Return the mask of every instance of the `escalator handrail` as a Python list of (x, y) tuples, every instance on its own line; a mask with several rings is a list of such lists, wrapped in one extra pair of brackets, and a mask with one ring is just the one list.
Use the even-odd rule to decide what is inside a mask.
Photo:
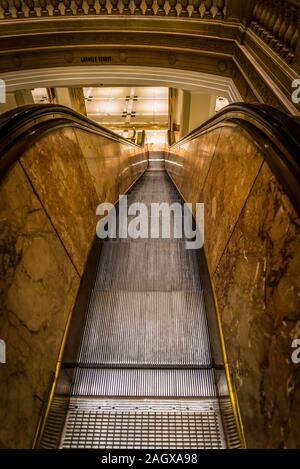
[[(239, 125), (247, 131), (251, 133), (259, 147), (263, 150), (264, 156), (272, 171), (293, 203), (297, 212), (300, 214), (300, 123), (297, 118), (276, 109), (270, 106), (262, 104), (235, 103), (225, 107), (187, 135), (169, 146), (170, 151), (185, 144), (223, 124), (230, 122)], [(275, 149), (276, 152), (266, 151), (271, 148)]]
[(19, 107), (0, 115), (0, 180), (9, 168), (20, 156), (23, 151), (31, 144), (51, 129), (59, 127), (70, 126), (75, 126), (92, 132), (120, 143), (141, 148), (144, 143), (143, 139), (141, 146), (135, 143), (122, 137), (92, 120), (68, 107), (54, 104), (33, 104)]

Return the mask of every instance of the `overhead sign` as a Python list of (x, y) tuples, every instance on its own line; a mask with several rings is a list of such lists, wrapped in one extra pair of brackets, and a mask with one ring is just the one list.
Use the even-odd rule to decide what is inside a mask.
[(5, 103), (6, 101), (6, 88), (5, 81), (0, 79), (0, 103)]
[(6, 345), (4, 340), (0, 339), (0, 363), (6, 363)]
[(112, 58), (111, 56), (83, 56), (80, 58), (81, 62), (94, 63), (104, 63), (102, 62), (108, 63), (106, 62), (111, 62)]

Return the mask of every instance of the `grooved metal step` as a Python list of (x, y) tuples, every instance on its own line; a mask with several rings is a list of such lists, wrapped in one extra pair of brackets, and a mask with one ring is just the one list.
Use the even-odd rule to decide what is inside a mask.
[(138, 202), (143, 203), (147, 205), (153, 203), (169, 203), (171, 204), (175, 202), (181, 202), (182, 200), (181, 198), (175, 190), (166, 189), (164, 190), (158, 190), (154, 187), (152, 188), (143, 188), (139, 190), (136, 190), (128, 194), (127, 198), (128, 204)]
[(121, 365), (178, 366), (210, 367), (212, 363), (203, 292), (132, 292), (120, 291), (100, 292), (95, 290), (91, 298), (79, 358), (79, 363), (102, 364), (110, 365), (115, 364)]
[(172, 202), (176, 199), (179, 199), (179, 195), (174, 186), (170, 182), (170, 180), (166, 172), (160, 172), (154, 173), (156, 172), (146, 172), (140, 180), (133, 187), (128, 194), (128, 198), (134, 201), (151, 202)]
[(222, 417), (223, 429), (226, 436), (227, 446), (228, 449), (238, 449), (243, 447), (241, 443), (241, 438), (237, 428), (236, 422), (233, 411), (231, 402), (229, 398), (219, 398), (219, 404)]
[(164, 171), (165, 167), (165, 163), (164, 152), (162, 151), (150, 151), (149, 154), (149, 164), (147, 172), (148, 171)]
[(69, 399), (65, 397), (55, 396), (52, 401), (50, 411), (47, 420), (46, 426), (45, 426), (39, 446), (40, 448), (47, 449), (58, 448), (60, 444), (62, 431), (65, 423), (67, 414), (68, 408)]
[(173, 291), (177, 290), (196, 291), (201, 289), (199, 270), (196, 257), (194, 252), (185, 249), (185, 244), (174, 241), (167, 242), (147, 240), (146, 242), (133, 242), (129, 243), (115, 242), (104, 242), (102, 249), (95, 288), (97, 290), (154, 291)]
[(74, 396), (97, 396), (152, 397), (217, 397), (213, 370), (191, 369), (113, 369), (77, 368), (75, 372), (74, 384), (72, 394)]
[(217, 399), (189, 400), (135, 400), (117, 399), (111, 400), (71, 398), (65, 426), (62, 437), (61, 448), (141, 448), (145, 449), (174, 448), (195, 448), (203, 449), (226, 448), (226, 441), (222, 426), (219, 404)]

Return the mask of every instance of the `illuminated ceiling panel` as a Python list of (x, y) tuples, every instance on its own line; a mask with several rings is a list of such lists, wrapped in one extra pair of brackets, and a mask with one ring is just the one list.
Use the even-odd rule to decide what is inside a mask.
[(90, 115), (94, 118), (99, 116), (103, 117), (111, 115), (119, 116), (118, 115), (122, 114), (124, 108), (124, 104), (122, 101), (114, 100), (105, 100), (101, 101), (93, 101), (85, 104), (88, 110), (88, 115)]
[(168, 109), (166, 101), (163, 99), (157, 99), (145, 100), (141, 99), (135, 103), (135, 109), (138, 114), (144, 114), (148, 115), (150, 114), (154, 116), (157, 115), (167, 116), (168, 114)]
[(168, 88), (164, 87), (92, 87), (83, 89), (85, 98), (87, 115), (91, 118), (104, 125), (114, 128), (130, 128), (137, 126), (146, 128), (159, 127), (167, 127), (168, 121)]
[(154, 97), (168, 99), (168, 88), (164, 87), (140, 87), (136, 89), (138, 89), (141, 96), (146, 98), (147, 97), (153, 98)]

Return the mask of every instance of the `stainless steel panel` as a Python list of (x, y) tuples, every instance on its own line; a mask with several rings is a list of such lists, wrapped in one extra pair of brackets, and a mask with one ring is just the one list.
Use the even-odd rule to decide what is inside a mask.
[(177, 290), (196, 291), (201, 289), (199, 270), (196, 257), (193, 251), (187, 251), (184, 244), (173, 241), (167, 242), (150, 240), (146, 242), (132, 242), (128, 243), (116, 242), (105, 242), (102, 249), (98, 273), (95, 288), (99, 290), (153, 291), (173, 291)]
[(83, 363), (111, 365), (115, 364), (119, 365), (182, 366), (208, 367), (212, 365), (208, 331), (202, 292), (139, 292), (117, 291), (102, 292), (96, 291), (92, 295), (80, 353), (79, 361)]
[(61, 442), (61, 448), (158, 448), (199, 448), (203, 449), (226, 448), (226, 442), (223, 430), (219, 406), (217, 399), (190, 400), (125, 400), (77, 399), (72, 397)]
[(159, 397), (216, 397), (216, 390), (214, 378), (214, 371), (210, 369), (137, 369), (111, 368), (77, 368), (75, 376), (74, 384), (72, 396), (92, 396)]

